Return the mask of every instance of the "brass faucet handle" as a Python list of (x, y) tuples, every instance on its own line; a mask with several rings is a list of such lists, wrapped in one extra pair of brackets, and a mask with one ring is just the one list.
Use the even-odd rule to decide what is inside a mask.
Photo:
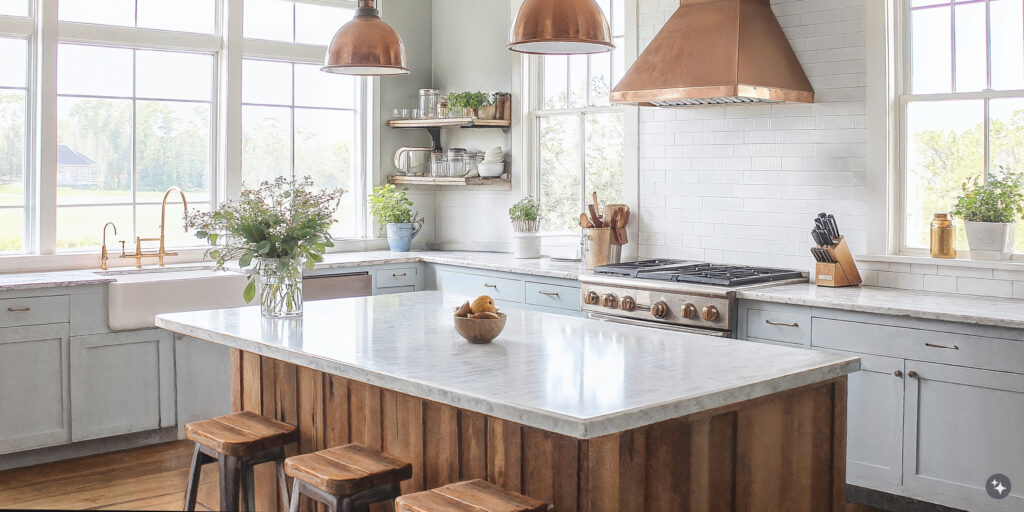
[(120, 240), (121, 248), (121, 257), (126, 257), (125, 247), (126, 241), (124, 240)]

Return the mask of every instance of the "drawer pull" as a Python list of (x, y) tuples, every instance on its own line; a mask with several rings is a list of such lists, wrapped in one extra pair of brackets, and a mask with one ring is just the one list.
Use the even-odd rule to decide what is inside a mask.
[(560, 293), (556, 292), (542, 291), (538, 291), (539, 294), (551, 297), (558, 297)]
[(406, 277), (407, 275), (407, 273), (394, 273), (393, 272), (392, 277)]
[(956, 345), (948, 346), (929, 343), (926, 342), (925, 345), (926, 347), (944, 349), (955, 350), (959, 350), (959, 347)]
[(793, 327), (795, 328), (800, 326), (797, 322), (789, 323), (780, 322), (768, 320), (765, 320), (765, 323), (769, 325), (776, 326)]
[(497, 287), (497, 285), (496, 284), (484, 283), (484, 287), (496, 289)]
[(897, 370), (894, 371), (893, 374), (895, 377), (900, 378), (903, 376), (903, 372), (902, 371), (897, 369)]
[(912, 370), (908, 372), (907, 371), (907, 376), (911, 378), (917, 378), (918, 376), (917, 372)]
[(31, 310), (31, 308), (30, 307), (26, 307), (18, 308), (9, 307), (7, 308), (8, 312), (27, 312)]

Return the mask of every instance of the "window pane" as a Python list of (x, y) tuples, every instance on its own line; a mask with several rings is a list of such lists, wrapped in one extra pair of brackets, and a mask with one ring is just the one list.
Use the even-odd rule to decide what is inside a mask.
[(243, 60), (242, 102), (246, 103), (292, 105), (292, 64), (288, 63), (257, 60)]
[(212, 96), (213, 80), (213, 59), (212, 55), (138, 50), (136, 54), (136, 96), (146, 98), (197, 100), (210, 101)]
[(586, 156), (586, 172), (585, 181), (587, 193), (596, 191), (602, 203), (624, 203), (623, 182), (623, 172), (624, 119), (622, 113), (585, 114)]
[[(295, 110), (295, 177), (311, 176), (318, 186), (326, 188), (341, 188), (352, 190), (354, 167), (353, 151), (355, 144), (356, 119), (353, 111), (310, 110), (301, 108)], [(332, 234), (336, 236), (351, 236), (355, 234), (354, 196), (348, 193), (345, 197), (336, 217), (339, 222), (332, 227)]]
[(58, 20), (69, 21), (135, 27), (135, 0), (60, 0), (58, 4)]
[[(26, 96), (24, 91), (0, 90), (0, 207), (9, 206), (24, 206), (24, 182), (26, 157), (25, 146), (25, 138), (26, 126), (25, 118), (26, 108)], [(5, 250), (0, 246), (0, 251)]]
[[(184, 214), (179, 195), (173, 205), (169, 197), (166, 213), (165, 243), (167, 247), (194, 247), (203, 246), (205, 242), (195, 237), (194, 232), (188, 232), (184, 230), (183, 220)], [(143, 237), (159, 237), (161, 218), (161, 204), (152, 205), (140, 205), (136, 207), (136, 232)], [(192, 196), (187, 194), (189, 210), (209, 211), (209, 205), (205, 203), (191, 202)], [(108, 250), (111, 244), (108, 239)], [(133, 252), (130, 247), (128, 252)]]
[(62, 44), (58, 48), (58, 79), (57, 88), (59, 94), (93, 95), (131, 97), (132, 91), (133, 61), (132, 57), (133, 51), (128, 49)]
[(1024, 22), (1024, 7), (1024, 0), (995, 0), (991, 2), (992, 87), (997, 90), (1017, 89), (1024, 88)]
[(592, 105), (608, 105), (611, 86), (611, 52), (595, 54), (590, 56), (590, 96)]
[(202, 33), (215, 33), (216, 8), (214, 0), (138, 0), (137, 7), (138, 11), (138, 27)]
[(197, 202), (209, 201), (209, 181), (211, 174), (210, 137), (210, 105), (203, 103), (148, 101), (138, 101), (136, 105), (136, 157), (137, 201), (161, 200), (165, 191), (175, 185), (186, 193), (187, 199)]
[(936, 5), (948, 5), (951, 0), (911, 0), (910, 3), (911, 7), (918, 7)]
[(350, 9), (311, 4), (297, 3), (295, 7), (295, 42), (327, 46), (339, 28), (353, 18), (354, 11)]
[(294, 69), (295, 75), (295, 104), (299, 106), (325, 107), (332, 108), (354, 108), (356, 93), (356, 77), (324, 72), (319, 70), (320, 66), (312, 65), (296, 64)]
[[(612, 17), (609, 21), (611, 25), (612, 34), (616, 36), (620, 36), (625, 34), (625, 0), (612, 0)], [(619, 42), (616, 42), (616, 46), (618, 46)]]
[(27, 55), (27, 41), (22, 39), (0, 38), (0, 60), (3, 64), (3, 71), (0, 75), (0, 87), (18, 87), (22, 88), (26, 87)]
[(951, 23), (949, 7), (940, 7), (912, 11), (912, 91), (917, 94), (951, 92)]
[(569, 106), (572, 108), (581, 108), (587, 106), (588, 102), (587, 93), (588, 84), (587, 55), (573, 55), (568, 57), (570, 69), (569, 74), (570, 85)]
[(581, 189), (579, 123), (579, 118), (573, 114), (569, 116), (545, 116), (540, 119), (540, 199), (542, 206), (542, 223), (544, 231), (569, 231), (579, 227), (578, 221), (581, 210)]
[[(131, 202), (132, 120), (132, 100), (58, 97), (58, 137), (57, 198), (59, 204), (85, 204), (123, 202)], [(72, 233), (66, 228), (61, 228), (66, 233)]]
[[(961, 184), (969, 177), (982, 175), (984, 169), (983, 100), (959, 100), (936, 102), (916, 102), (908, 104), (907, 115), (906, 235), (905, 240), (907, 247), (928, 247), (930, 221), (934, 213), (949, 211), (961, 189)], [(958, 247), (966, 248), (965, 236), (960, 229), (957, 242)]]
[(625, 68), (625, 43), (623, 37), (618, 37), (613, 39), (616, 48), (612, 53), (612, 78), (611, 85), (613, 89), (621, 79), (624, 74)]
[(551, 109), (566, 108), (568, 100), (567, 91), (567, 70), (568, 62), (566, 56), (556, 55), (543, 56), (543, 73), (544, 95), (543, 109)]
[[(132, 206), (118, 206), (57, 207), (57, 250), (97, 249), (102, 243), (102, 229), (106, 222), (115, 222), (119, 235), (107, 240), (108, 248), (112, 259), (121, 254), (118, 240), (126, 240), (126, 253), (134, 252), (134, 239), (131, 235), (132, 231)], [(139, 236), (155, 236), (159, 234), (158, 228), (157, 231), (141, 231)]]
[(0, 208), (0, 253), (9, 253), (22, 252), (24, 249), (24, 210), (21, 208)]
[(243, 143), (242, 166), (243, 184), (250, 187), (258, 185), (262, 180), (271, 180), (279, 176), (291, 176), (291, 117), (289, 108), (272, 107), (242, 106)]
[(987, 59), (986, 46), (987, 42), (986, 23), (986, 7), (984, 3), (956, 5), (956, 85), (957, 91), (979, 91), (987, 88)]
[(248, 38), (292, 42), (294, 38), (294, 12), (292, 3), (281, 0), (245, 0), (243, 19), (243, 37)]
[(1009, 99), (992, 99), (990, 105), (991, 126), (990, 141), (991, 164), (990, 169), (995, 170), (1002, 167), (1015, 172), (1021, 172), (1024, 168), (1024, 98), (1011, 98)]
[(5, 0), (0, 3), (0, 15), (18, 16), (25, 17), (29, 15), (29, 0)]

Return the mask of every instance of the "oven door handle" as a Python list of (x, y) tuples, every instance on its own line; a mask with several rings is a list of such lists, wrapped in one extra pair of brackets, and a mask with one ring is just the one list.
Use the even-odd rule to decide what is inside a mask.
[(596, 320), (635, 326), (638, 326), (669, 330), (680, 332), (727, 338), (731, 336), (731, 331), (721, 331), (717, 330), (658, 323), (597, 313), (588, 313), (589, 318)]

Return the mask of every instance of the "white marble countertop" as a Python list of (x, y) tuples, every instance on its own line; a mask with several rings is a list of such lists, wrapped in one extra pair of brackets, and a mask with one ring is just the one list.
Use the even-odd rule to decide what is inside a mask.
[(509, 308), (502, 309), (509, 316), (504, 332), (490, 345), (470, 345), (453, 330), (452, 308), (462, 299), (428, 291), (402, 294), (307, 302), (301, 320), (262, 319), (258, 307), (250, 307), (157, 315), (157, 327), (443, 403), (577, 438), (595, 437), (690, 414), (845, 375), (859, 369), (858, 358), (824, 352), (739, 341)]
[(746, 299), (890, 315), (969, 323), (1014, 328), (1024, 328), (1024, 300), (940, 293), (866, 286), (837, 288), (821, 287), (811, 284), (792, 284), (780, 286), (753, 289), (739, 292), (739, 298)]
[(0, 291), (47, 288), (99, 284), (104, 284), (114, 281), (114, 277), (101, 275), (93, 271), (81, 270), (70, 270), (66, 271), (19, 273), (0, 274)]

